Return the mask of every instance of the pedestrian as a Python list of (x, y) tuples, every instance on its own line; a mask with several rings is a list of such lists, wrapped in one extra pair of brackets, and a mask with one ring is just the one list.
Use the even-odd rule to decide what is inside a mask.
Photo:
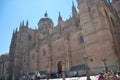
[(38, 71), (37, 73), (37, 80), (39, 80), (41, 77), (40, 73)]
[(104, 76), (103, 77), (103, 73), (100, 72), (99, 75), (98, 80), (106, 80)]
[(114, 75), (111, 71), (108, 71), (107, 74), (106, 80), (115, 80)]
[(34, 74), (31, 76), (31, 80), (35, 80), (35, 75)]
[(25, 75), (23, 75), (22, 78), (22, 80), (26, 80), (27, 79)]

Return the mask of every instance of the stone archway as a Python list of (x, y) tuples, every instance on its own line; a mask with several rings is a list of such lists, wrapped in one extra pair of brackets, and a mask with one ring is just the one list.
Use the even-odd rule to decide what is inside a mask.
[(57, 65), (58, 75), (60, 77), (62, 77), (62, 61), (59, 61)]

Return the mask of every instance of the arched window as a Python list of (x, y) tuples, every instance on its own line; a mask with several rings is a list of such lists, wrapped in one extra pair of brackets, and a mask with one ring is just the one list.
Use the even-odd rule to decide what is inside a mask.
[(85, 42), (84, 41), (84, 40), (83, 36), (80, 36), (79, 40), (80, 44)]

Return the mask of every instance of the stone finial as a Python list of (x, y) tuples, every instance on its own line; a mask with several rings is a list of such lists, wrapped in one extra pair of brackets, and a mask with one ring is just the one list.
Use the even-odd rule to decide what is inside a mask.
[(27, 28), (28, 26), (28, 21), (27, 19), (26, 26)]
[(59, 11), (59, 15), (58, 20), (63, 21), (61, 15)]

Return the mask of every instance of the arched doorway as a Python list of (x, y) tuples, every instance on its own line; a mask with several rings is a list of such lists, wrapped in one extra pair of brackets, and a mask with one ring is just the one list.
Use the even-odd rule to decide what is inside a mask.
[(62, 61), (59, 61), (57, 65), (58, 75), (60, 77), (62, 77)]

